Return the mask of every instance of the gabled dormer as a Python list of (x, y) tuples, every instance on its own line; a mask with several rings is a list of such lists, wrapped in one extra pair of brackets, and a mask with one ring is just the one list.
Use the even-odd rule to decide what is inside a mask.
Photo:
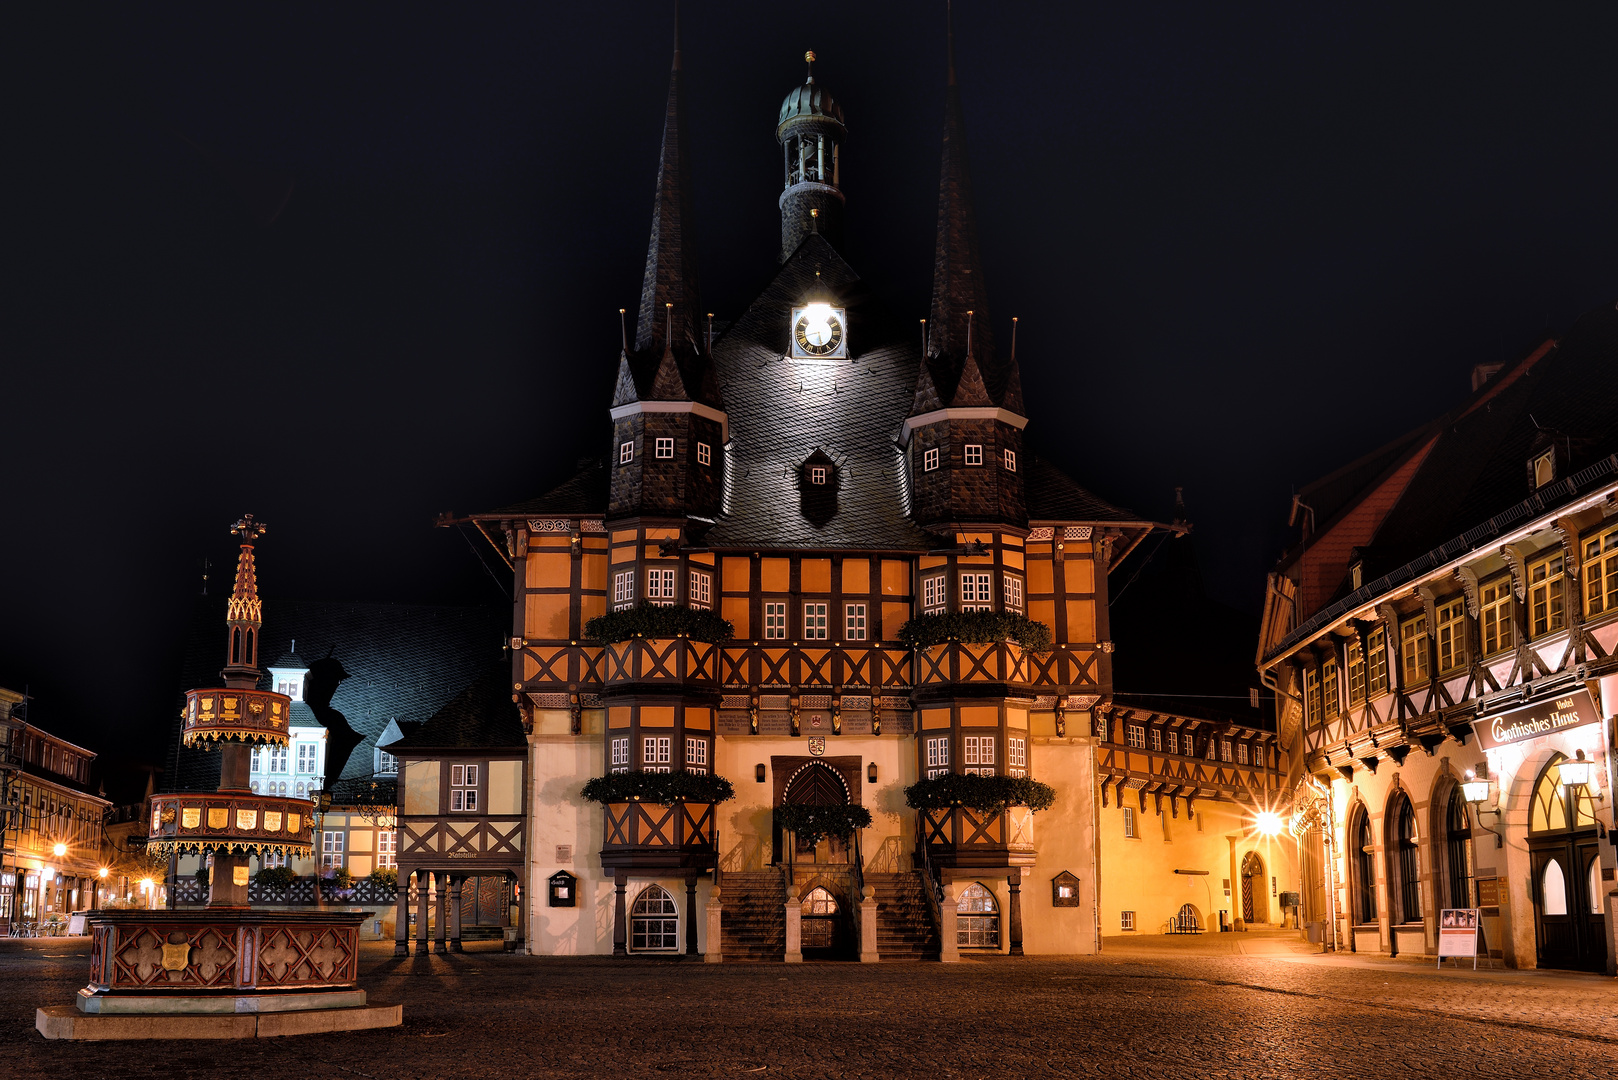
[(270, 677), (270, 687), (274, 692), (284, 694), (296, 702), (305, 701), (305, 690), (310, 668), (295, 652), (296, 643), (293, 639), (288, 652), (267, 669)]

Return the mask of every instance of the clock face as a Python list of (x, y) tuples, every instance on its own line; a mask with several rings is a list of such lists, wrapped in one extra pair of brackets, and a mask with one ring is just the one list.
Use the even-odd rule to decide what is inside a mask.
[(829, 305), (816, 303), (795, 310), (792, 332), (794, 351), (797, 355), (815, 358), (846, 355), (845, 336), (842, 311)]

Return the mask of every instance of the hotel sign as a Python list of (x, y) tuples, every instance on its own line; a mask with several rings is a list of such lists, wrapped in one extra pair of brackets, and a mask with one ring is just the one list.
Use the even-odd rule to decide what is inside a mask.
[(1482, 747), (1486, 750), (1597, 723), (1600, 715), (1588, 692), (1582, 689), (1563, 695), (1504, 713), (1474, 721), (1474, 726)]

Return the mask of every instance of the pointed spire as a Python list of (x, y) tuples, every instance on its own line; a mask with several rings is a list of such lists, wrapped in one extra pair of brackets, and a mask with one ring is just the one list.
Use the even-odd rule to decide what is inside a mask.
[(1014, 316), (1013, 322), (1010, 354), (1004, 366), (1004, 382), (1000, 396), (1000, 406), (1019, 415), (1026, 415), (1016, 350), (1018, 319)]
[(259, 674), (257, 664), (258, 640), (262, 625), (262, 609), (257, 587), (254, 554), (254, 541), (266, 531), (265, 525), (248, 513), (231, 527), (231, 532), (241, 540), (238, 562), (233, 588), (227, 607), (227, 663), (221, 674), (230, 687), (250, 687), (256, 684)]
[[(670, 343), (660, 340), (671, 334), (674, 347), (699, 342), (698, 321), (701, 312), (696, 265), (688, 155), (681, 109), (681, 57), (676, 6), (674, 47), (652, 223), (634, 346), (638, 351)], [(666, 318), (669, 303), (673, 305), (671, 319)]]

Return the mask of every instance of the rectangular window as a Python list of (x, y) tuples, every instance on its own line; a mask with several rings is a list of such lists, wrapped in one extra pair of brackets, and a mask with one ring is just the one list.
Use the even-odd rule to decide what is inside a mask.
[(624, 464), (632, 462), (634, 454), (634, 441), (628, 441), (620, 444), (619, 457), (619, 463)]
[(1177, 732), (1172, 731), (1167, 732), (1167, 752), (1171, 754), (1177, 754), (1179, 753)]
[(662, 737), (647, 736), (643, 740), (643, 754), (642, 767), (645, 772), (670, 772), (671, 738), (666, 736)]
[(1135, 929), (1135, 911), (1121, 911), (1121, 929), (1132, 931)]
[(963, 761), (964, 773), (989, 776), (995, 775), (995, 736), (966, 736), (963, 740)]
[(938, 448), (926, 449), (923, 455), (924, 471), (936, 471), (940, 465), (940, 452)]
[(1008, 449), (1003, 451), (1003, 458), (1004, 468), (1009, 472), (1016, 472), (1017, 468), (1017, 463), (1015, 451)]
[(807, 603), (804, 605), (803, 638), (811, 640), (824, 640), (828, 638), (828, 632), (827, 603)]
[(1025, 777), (1027, 773), (1027, 758), (1026, 739), (1022, 737), (1008, 737), (1007, 742), (1008, 747), (1007, 762), (1010, 775), (1014, 777)]
[(397, 830), (391, 829), (378, 829), (377, 834), (377, 868), (397, 868)]
[(1413, 686), (1428, 680), (1428, 663), (1427, 620), (1424, 614), (1407, 620), (1400, 625), (1401, 658), (1405, 686)]
[(379, 751), (378, 772), (383, 775), (396, 775), (398, 771), (398, 762), (396, 756), (386, 751)]
[(284, 746), (270, 747), (270, 760), (269, 771), (273, 773), (288, 773), (288, 749)]
[(614, 773), (627, 772), (631, 764), (629, 745), (630, 741), (628, 737), (610, 739), (610, 771)]
[(949, 736), (927, 737), (925, 746), (926, 756), (926, 774), (930, 778), (949, 773)]
[(1367, 697), (1373, 697), (1387, 693), (1389, 688), (1387, 648), (1387, 636), (1384, 628), (1378, 628), (1369, 634), (1367, 640), (1369, 653), (1367, 663)]
[(670, 437), (657, 437), (654, 444), (655, 448), (654, 452), (656, 459), (672, 459), (674, 455), (674, 439)]
[(1220, 758), (1222, 762), (1229, 763), (1232, 759), (1232, 745), (1230, 740), (1226, 739), (1220, 741)]
[(1217, 748), (1218, 740), (1210, 737), (1206, 746), (1205, 759), (1211, 761), (1215, 760), (1217, 755)]
[(1266, 765), (1267, 751), (1262, 743), (1255, 743), (1252, 747), (1252, 762), (1254, 765), (1262, 768)]
[(959, 609), (963, 611), (984, 610), (992, 610), (991, 575), (986, 573), (978, 574), (969, 573), (961, 575), (961, 593)]
[(651, 602), (664, 606), (672, 604), (675, 599), (675, 569), (654, 568), (647, 570), (647, 597)]
[(1481, 588), (1480, 618), (1484, 655), (1489, 655), (1512, 648), (1514, 644), (1513, 619), (1513, 601), (1510, 579), (1502, 579)]
[(1239, 742), (1236, 746), (1237, 756), (1237, 763), (1244, 765), (1248, 764), (1249, 756), (1248, 744)]
[(935, 575), (923, 579), (923, 606), (924, 612), (935, 613), (942, 610), (946, 602), (945, 578), (941, 575)]
[(765, 638), (773, 640), (785, 639), (787, 635), (787, 606), (785, 602), (766, 602), (764, 606), (765, 612)]
[(1465, 622), (1465, 601), (1459, 598), (1436, 608), (1438, 667), (1440, 673), (1447, 673), (1466, 665)]
[(1561, 630), (1565, 622), (1563, 583), (1565, 561), (1563, 553), (1559, 550), (1550, 556), (1531, 564), (1528, 569), (1529, 600), (1531, 620), (1531, 636), (1535, 638)]
[(455, 764), (451, 766), (450, 801), (450, 810), (457, 812), (476, 812), (478, 808), (478, 780), (479, 766), (474, 764), (466, 765)]
[(1144, 749), (1145, 743), (1144, 726), (1132, 723), (1125, 726), (1127, 745), (1133, 748)]
[(866, 605), (862, 603), (845, 604), (845, 640), (852, 641), (862, 641), (867, 639)]
[(1582, 544), (1585, 579), (1586, 615), (1592, 617), (1618, 610), (1618, 527), (1613, 527), (1585, 540)]
[(635, 604), (635, 572), (631, 570), (614, 573), (613, 579), (613, 602), (616, 610), (631, 607)]
[(298, 753), (297, 772), (307, 774), (312, 774), (316, 772), (317, 754), (318, 747), (314, 744), (308, 743), (298, 744)]
[(1136, 837), (1135, 820), (1135, 812), (1133, 807), (1123, 807), (1123, 815), (1124, 835), (1127, 839)]
[(815, 485), (822, 485), (826, 484), (827, 474), (825, 467), (821, 466), (812, 466), (810, 472), (811, 483)]
[(685, 767), (688, 772), (706, 774), (708, 770), (708, 744), (706, 738), (696, 737), (687, 737), (685, 744)]
[(1148, 732), (1150, 747), (1153, 751), (1162, 751), (1161, 736), (1161, 730), (1156, 727), (1151, 727)]
[(1023, 583), (1020, 577), (1008, 574), (1003, 577), (1003, 589), (1004, 607), (1005, 611), (1021, 613), (1023, 609)]
[(697, 457), (699, 465), (707, 466), (711, 464), (712, 457), (710, 445), (704, 442), (697, 442)]
[(262, 748), (256, 747), (251, 750), (251, 756), (250, 771), (255, 773), (264, 771), (263, 769)]
[(345, 833), (339, 831), (323, 831), (321, 848), (322, 868), (342, 868), (343, 862)]
[(700, 571), (692, 570), (689, 574), (689, 604), (694, 607), (707, 608), (711, 606), (711, 578), (709, 574)]
[(983, 446), (979, 444), (967, 444), (964, 448), (964, 461), (967, 466), (981, 466), (983, 463)]
[(1304, 674), (1304, 703), (1306, 715), (1306, 722), (1312, 725), (1320, 723), (1321, 715), (1321, 683), (1319, 670), (1314, 668), (1307, 668)]
[(1339, 684), (1337, 662), (1335, 658), (1330, 658), (1321, 663), (1320, 674), (1322, 712), (1324, 717), (1336, 717), (1340, 712)]
[(1365, 699), (1366, 676), (1364, 658), (1357, 638), (1349, 644), (1347, 656), (1347, 668), (1348, 694), (1350, 706), (1362, 703)]

